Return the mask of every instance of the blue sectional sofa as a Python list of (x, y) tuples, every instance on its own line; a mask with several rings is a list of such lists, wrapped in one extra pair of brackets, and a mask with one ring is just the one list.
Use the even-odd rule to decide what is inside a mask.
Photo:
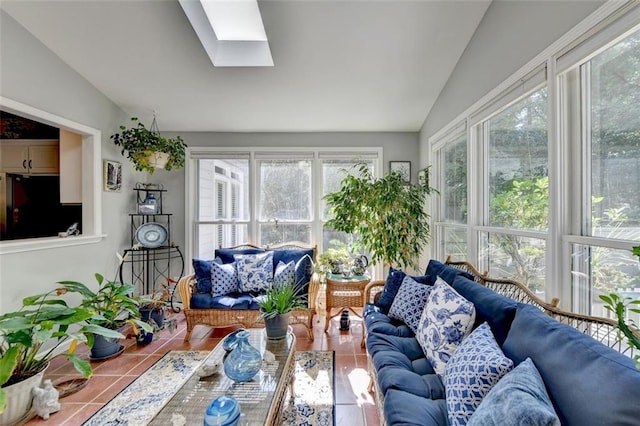
[[(262, 325), (257, 299), (266, 290), (266, 283), (258, 288), (243, 288), (244, 281), (236, 263), (240, 258), (269, 254), (269, 277), (261, 275), (256, 281), (273, 279), (278, 265), (291, 263), (293, 267), (292, 276), (298, 288), (298, 294), (305, 299), (306, 307), (294, 310), (290, 318), (290, 324), (301, 324), (305, 326), (310, 340), (314, 339), (312, 320), (316, 312), (316, 303), (319, 286), (317, 275), (313, 273), (313, 264), (316, 259), (316, 247), (305, 246), (301, 243), (294, 242), (265, 247), (260, 247), (248, 244), (236, 247), (216, 249), (211, 259), (192, 259), (194, 272), (182, 278), (177, 284), (187, 325), (187, 331), (184, 340), (188, 342), (196, 325), (204, 325), (212, 327), (224, 327), (234, 325), (240, 325), (247, 328)], [(223, 275), (230, 271), (236, 274), (233, 280)], [(245, 277), (258, 276), (249, 271)], [(219, 287), (229, 287), (220, 293)], [(227, 286), (233, 282), (232, 287)]]
[[(369, 365), (380, 413), (381, 423), (389, 425), (439, 425), (462, 424), (476, 425), (555, 424), (583, 426), (596, 425), (640, 425), (640, 373), (631, 358), (608, 347), (578, 329), (561, 323), (533, 305), (519, 302), (499, 294), (475, 281), (476, 277), (432, 259), (424, 277), (416, 277), (427, 285), (434, 285), (437, 276), (444, 278), (459, 295), (475, 306), (474, 335), (485, 322), (503, 354), (512, 365), (511, 370), (488, 389), (482, 390), (481, 401), (464, 421), (452, 420), (447, 398), (455, 393), (444, 384), (452, 383), (448, 366), (444, 377), (437, 374), (410, 326), (389, 316), (389, 305), (398, 289), (398, 279), (405, 274), (392, 270), (376, 303), (365, 305), (364, 317)], [(516, 399), (524, 393), (513, 391), (513, 379), (519, 391), (523, 384), (515, 379), (517, 369), (519, 378), (523, 371), (537, 370), (538, 386), (527, 387), (522, 400)], [(544, 415), (537, 416), (538, 405), (531, 409), (527, 404), (532, 399), (541, 404)], [(469, 386), (468, 393), (479, 392), (475, 385)], [(466, 344), (463, 339), (458, 351)], [(457, 353), (448, 362), (453, 363)]]

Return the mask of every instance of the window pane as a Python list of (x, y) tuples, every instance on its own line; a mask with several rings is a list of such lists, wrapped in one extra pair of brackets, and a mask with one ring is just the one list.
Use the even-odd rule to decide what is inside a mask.
[(513, 105), (488, 121), (489, 133), (489, 223), (493, 226), (522, 229), (546, 230), (548, 226), (548, 166), (547, 121), (547, 95), (545, 87)]
[(249, 220), (249, 205), (248, 201), (249, 187), (249, 160), (223, 160), (203, 159), (198, 161), (198, 221), (209, 221), (230, 219)]
[(445, 227), (442, 231), (444, 235), (443, 246), (445, 256), (450, 256), (452, 260), (460, 261), (467, 260), (467, 230), (464, 228), (455, 228)]
[(247, 231), (249, 227), (245, 224), (196, 224), (197, 240), (197, 244), (195, 258), (201, 258), (208, 259), (212, 258), (215, 248), (233, 246), (248, 242)]
[(263, 245), (294, 241), (298, 241), (310, 244), (311, 242), (311, 224), (266, 223), (264, 224), (260, 224), (260, 235), (261, 237), (260, 244)]
[[(353, 167), (358, 163), (354, 160), (322, 160), (322, 174), (323, 190), (322, 197), (329, 193), (337, 191), (340, 187), (340, 183), (345, 176), (347, 172), (353, 171)], [(325, 200), (322, 200), (321, 219), (323, 221), (330, 219), (329, 214), (329, 209)], [(369, 160), (361, 161), (367, 164), (369, 169), (373, 173), (373, 161)]]
[[(636, 33), (600, 54), (590, 61), (591, 138), (591, 178), (592, 224), (585, 230), (587, 234), (608, 238), (638, 239), (640, 235), (640, 59), (640, 33)], [(588, 216), (585, 222), (590, 222)]]
[(443, 148), (442, 162), (441, 166), (443, 187), (441, 192), (442, 202), (442, 221), (446, 222), (467, 223), (467, 143), (466, 134), (451, 144)]
[[(620, 250), (602, 247), (574, 244), (572, 250), (572, 281), (574, 298), (572, 309), (578, 312), (591, 315), (611, 317), (610, 313), (604, 309), (603, 304), (598, 295), (615, 292), (623, 296), (640, 299), (640, 271), (638, 267), (638, 259), (628, 250)], [(636, 321), (640, 320), (640, 315), (633, 314)]]
[(524, 284), (538, 295), (541, 299), (545, 300), (545, 240), (498, 233), (482, 233), (481, 238), (481, 256), (488, 267), (489, 275), (500, 278), (510, 278)]
[(312, 197), (311, 178), (311, 161), (287, 160), (265, 160), (259, 162), (260, 183), (259, 194), (260, 203), (259, 208), (259, 221), (266, 221), (276, 219), (280, 221), (293, 220), (312, 220), (312, 214), (311, 201)]

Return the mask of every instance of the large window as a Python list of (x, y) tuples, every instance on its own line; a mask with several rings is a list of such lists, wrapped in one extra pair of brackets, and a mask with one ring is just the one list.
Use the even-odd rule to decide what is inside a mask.
[(216, 247), (250, 243), (266, 245), (289, 241), (297, 241), (318, 245), (319, 249), (344, 247), (354, 241), (353, 237), (325, 228), (324, 223), (329, 219), (330, 211), (323, 200), (323, 196), (338, 189), (341, 179), (360, 162), (365, 162), (376, 175), (380, 169), (379, 159), (382, 153), (377, 149), (369, 150), (329, 151), (308, 149), (297, 152), (293, 150), (279, 153), (254, 151), (226, 153), (220, 151), (210, 152), (198, 152), (194, 158), (197, 180), (194, 257), (210, 257)]

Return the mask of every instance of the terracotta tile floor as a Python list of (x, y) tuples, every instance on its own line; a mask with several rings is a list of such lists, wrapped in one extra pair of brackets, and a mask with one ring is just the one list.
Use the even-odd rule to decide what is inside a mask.
[[(143, 372), (170, 350), (212, 350), (234, 327), (213, 329), (203, 326), (197, 326), (189, 343), (184, 343), (185, 328), (184, 317), (180, 313), (172, 315), (177, 319), (178, 329), (171, 335), (166, 329), (160, 333), (160, 337), (147, 346), (137, 346), (132, 338), (125, 341), (126, 348), (123, 354), (113, 359), (100, 362), (93, 362), (94, 375), (83, 389), (60, 400), (62, 407), (60, 411), (54, 414), (46, 421), (36, 417), (25, 423), (29, 425), (80, 425)], [(315, 340), (310, 342), (304, 327), (299, 325), (293, 326), (297, 339), (296, 350), (334, 350), (336, 357), (335, 390), (336, 394), (336, 425), (379, 425), (379, 420), (373, 398), (367, 391), (369, 380), (366, 367), (366, 351), (360, 347), (362, 335), (362, 324), (359, 318), (351, 315), (351, 331), (339, 331), (339, 316), (333, 319), (327, 333), (324, 332), (324, 318), (323, 313), (315, 318), (314, 329)], [(45, 378), (50, 378), (55, 381), (78, 376), (75, 370), (64, 358), (57, 358), (48, 370)], [(87, 348), (82, 354), (88, 357)]]

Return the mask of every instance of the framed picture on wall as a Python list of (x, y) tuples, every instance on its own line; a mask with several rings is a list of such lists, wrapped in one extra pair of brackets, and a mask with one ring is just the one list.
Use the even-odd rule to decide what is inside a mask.
[(122, 185), (122, 165), (120, 162), (108, 160), (103, 160), (103, 187), (104, 191), (111, 192), (120, 192)]
[(399, 171), (407, 182), (411, 180), (411, 161), (390, 161), (390, 172)]

